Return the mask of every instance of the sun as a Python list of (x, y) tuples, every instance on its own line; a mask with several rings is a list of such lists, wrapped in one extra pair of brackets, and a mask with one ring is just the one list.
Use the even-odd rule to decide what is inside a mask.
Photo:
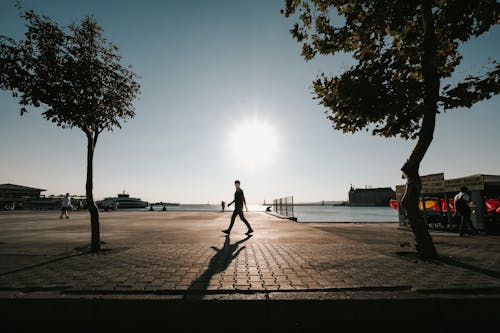
[(234, 124), (229, 134), (229, 147), (233, 158), (240, 163), (246, 166), (258, 167), (262, 167), (271, 163), (275, 157), (277, 149), (277, 140), (276, 131), (273, 125), (266, 121), (256, 119), (246, 120)]

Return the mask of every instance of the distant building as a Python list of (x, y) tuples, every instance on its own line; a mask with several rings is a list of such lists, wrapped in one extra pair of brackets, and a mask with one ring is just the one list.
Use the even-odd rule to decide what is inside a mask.
[(46, 191), (45, 189), (34, 188), (18, 185), (8, 183), (6, 184), (0, 184), (0, 199), (5, 200), (12, 200), (26, 198), (38, 198), (41, 196), (41, 192)]
[(40, 197), (42, 192), (47, 190), (44, 189), (35, 188), (18, 185), (8, 183), (6, 184), (0, 184), (0, 209), (10, 210), (19, 209), (29, 208), (31, 200), (37, 200), (44, 199)]
[(351, 186), (349, 193), (349, 205), (356, 206), (385, 206), (389, 207), (389, 201), (396, 198), (396, 192), (389, 187), (379, 188), (354, 188)]

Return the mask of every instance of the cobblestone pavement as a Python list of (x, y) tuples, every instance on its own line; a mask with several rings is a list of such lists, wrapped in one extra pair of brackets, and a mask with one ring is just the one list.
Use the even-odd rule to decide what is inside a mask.
[(103, 242), (103, 252), (98, 255), (85, 252), (90, 238), (88, 217), (85, 212), (75, 212), (69, 220), (59, 220), (56, 212), (15, 212), (0, 214), (0, 291), (26, 294), (31, 292), (50, 291), (68, 295), (89, 294), (165, 294), (196, 295), (223, 293), (347, 291), (427, 291), (452, 292), (474, 290), (500, 290), (500, 237), (491, 235), (462, 238), (450, 233), (433, 233), (433, 237), (443, 260), (432, 262), (415, 261), (411, 248), (399, 246), (412, 239), (410, 232), (398, 229), (396, 224), (383, 223), (361, 224), (301, 224), (257, 212), (247, 213), (255, 232), (254, 236), (246, 237), (243, 223), (237, 221), (230, 238), (220, 233), (227, 225), (231, 213), (203, 212), (110, 212), (101, 214), (101, 235)]

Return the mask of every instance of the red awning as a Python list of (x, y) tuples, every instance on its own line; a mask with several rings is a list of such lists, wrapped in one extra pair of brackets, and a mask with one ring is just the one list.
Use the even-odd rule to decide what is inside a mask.
[(495, 212), (493, 211), (499, 212), (500, 206), (500, 199), (486, 199), (485, 201), (486, 211), (489, 212)]
[[(500, 214), (500, 199), (494, 199), (490, 198), (485, 200), (486, 211), (489, 213), (492, 212), (496, 212)], [(439, 205), (435, 204), (429, 207), (433, 201), (437, 203), (437, 200), (434, 199), (426, 201), (426, 206), (431, 209), (435, 211), (439, 211)], [(448, 198), (448, 205), (450, 209), (450, 213), (455, 211), (454, 202), (454, 198)], [(396, 210), (398, 209), (398, 203), (396, 199), (391, 199), (389, 203), (392, 208)], [(440, 201), (442, 211), (445, 212), (447, 211), (447, 207), (444, 198), (441, 198)]]
[(391, 199), (389, 203), (392, 208), (396, 210), (398, 209), (398, 205), (397, 200), (393, 199)]

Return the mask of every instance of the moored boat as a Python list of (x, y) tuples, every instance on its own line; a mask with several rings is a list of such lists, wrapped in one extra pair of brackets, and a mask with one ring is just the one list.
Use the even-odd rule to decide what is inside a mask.
[(117, 208), (121, 209), (132, 208), (143, 208), (147, 207), (150, 203), (143, 201), (139, 198), (135, 198), (131, 197), (124, 192), (116, 196), (118, 197), (112, 197), (106, 198), (102, 200), (97, 203), (99, 208), (105, 209), (111, 207), (114, 209)]

